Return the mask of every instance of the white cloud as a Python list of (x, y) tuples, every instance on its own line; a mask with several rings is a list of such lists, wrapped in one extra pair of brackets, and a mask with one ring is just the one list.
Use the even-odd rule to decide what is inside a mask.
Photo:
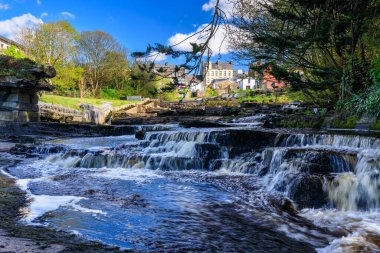
[(25, 27), (43, 23), (43, 21), (29, 13), (14, 17), (13, 18), (2, 21), (0, 21), (0, 34), (7, 37), (12, 39), (13, 38), (15, 34), (19, 33), (22, 28)]
[[(168, 39), (168, 45), (173, 46), (177, 50), (187, 51), (191, 51), (192, 47), (190, 43), (196, 43), (200, 44), (205, 42), (208, 35), (207, 30), (201, 32), (208, 24), (200, 25), (196, 31), (188, 34), (178, 33)], [(228, 35), (225, 27), (221, 26), (216, 32), (214, 36), (209, 42), (209, 46), (212, 51), (213, 55), (222, 54), (226, 54), (230, 52), (229, 48), (229, 44)]]
[[(220, 0), (219, 4), (219, 8), (224, 12), (228, 19), (229, 18), (233, 15), (232, 14), (234, 5), (231, 0)], [(213, 10), (215, 6), (217, 1), (215, 0), (209, 0), (208, 2), (202, 5), (202, 10), (207, 12)]]
[(7, 4), (1, 4), (0, 2), (0, 10), (7, 10), (11, 7)]
[(64, 18), (73, 19), (77, 18), (76, 17), (75, 15), (69, 12), (65, 11), (64, 11), (60, 13)]
[(42, 19), (48, 16), (48, 13), (47, 12), (43, 12), (40, 16), (41, 20)]
[(148, 61), (152, 61), (156, 62), (163, 61), (167, 59), (167, 56), (164, 54), (156, 52), (152, 52), (150, 55), (150, 56), (144, 58), (144, 60)]
[(40, 0), (36, 0), (37, 5), (42, 5), (42, 1)]

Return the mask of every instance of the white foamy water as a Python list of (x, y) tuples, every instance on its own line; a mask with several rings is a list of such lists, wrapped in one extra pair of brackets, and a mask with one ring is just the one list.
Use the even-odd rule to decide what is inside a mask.
[(368, 252), (380, 252), (380, 247), (378, 239), (380, 236), (380, 213), (378, 212), (339, 211), (335, 209), (305, 209), (300, 212), (302, 216), (312, 221), (318, 226), (327, 228), (332, 231), (341, 231), (347, 235), (334, 239), (327, 247), (316, 249), (320, 253), (345, 253)]
[(24, 213), (23, 221), (30, 224), (39, 224), (34, 222), (34, 220), (42, 216), (48, 212), (53, 211), (61, 207), (65, 207), (66, 206), (73, 210), (87, 213), (91, 213), (105, 215), (107, 214), (101, 210), (95, 210), (83, 207), (78, 204), (81, 200), (86, 200), (87, 198), (75, 196), (70, 196), (60, 195), (56, 196), (48, 195), (40, 195), (32, 194), (28, 187), (31, 182), (43, 182), (50, 181), (49, 177), (42, 177), (44, 178), (28, 179), (17, 179), (16, 182), (20, 189), (26, 192), (29, 202), (29, 204), (27, 208), (22, 209), (22, 213)]
[(29, 198), (31, 202), (28, 208), (28, 212), (26, 216), (22, 219), (28, 223), (33, 223), (33, 222), (36, 218), (40, 217), (46, 213), (57, 209), (60, 207), (68, 205), (72, 205), (76, 204), (81, 200), (85, 199), (85, 198), (73, 196), (60, 196), (40, 195), (30, 195)]
[(146, 169), (137, 169), (114, 168), (110, 169), (104, 168), (96, 172), (92, 176), (101, 178), (110, 179), (130, 180), (141, 184), (144, 183), (148, 182), (154, 179), (163, 178), (164, 176), (158, 174), (154, 171)]

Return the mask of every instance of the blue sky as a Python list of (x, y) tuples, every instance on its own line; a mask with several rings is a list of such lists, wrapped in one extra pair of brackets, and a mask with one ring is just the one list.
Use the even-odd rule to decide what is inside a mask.
[[(19, 28), (25, 25), (41, 22), (55, 21), (64, 19), (70, 22), (77, 31), (95, 30), (97, 29), (102, 30), (110, 34), (115, 38), (130, 51), (143, 51), (150, 42), (152, 44), (156, 42), (164, 44), (174, 43), (186, 35), (196, 31), (201, 25), (210, 22), (212, 11), (210, 7), (215, 0), (96, 0), (0, 0), (0, 34), (4, 36), (12, 38)], [(227, 60), (229, 55), (227, 49), (225, 49), (223, 59)], [(187, 48), (189, 42), (180, 47)], [(219, 41), (216, 39), (215, 44)]]

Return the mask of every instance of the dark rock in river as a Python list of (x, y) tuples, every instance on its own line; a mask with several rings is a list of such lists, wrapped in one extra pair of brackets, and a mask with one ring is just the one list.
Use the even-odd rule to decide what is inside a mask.
[(145, 135), (145, 132), (143, 131), (136, 131), (135, 136), (135, 138), (139, 140), (143, 140)]
[(222, 133), (219, 133), (216, 137), (216, 142), (229, 148), (229, 152), (230, 158), (232, 158), (243, 153), (251, 152), (252, 151), (261, 149), (265, 147), (272, 146), (277, 135), (277, 133), (273, 132), (258, 130), (233, 129), (228, 129)]
[(323, 189), (323, 183), (320, 177), (315, 175), (304, 175), (296, 178), (289, 190), (289, 195), (291, 199), (297, 203), (299, 209), (306, 208), (319, 208), (327, 204), (327, 198), (326, 194)]

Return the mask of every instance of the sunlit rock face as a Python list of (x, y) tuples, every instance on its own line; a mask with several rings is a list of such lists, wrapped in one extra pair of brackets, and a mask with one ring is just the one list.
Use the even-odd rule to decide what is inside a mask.
[(56, 71), (51, 67), (40, 66), (28, 59), (16, 59), (6, 56), (0, 56), (0, 121), (28, 122), (39, 121), (39, 115), (38, 102), (39, 98), (38, 93), (40, 91), (51, 91), (53, 88), (45, 79), (52, 78), (56, 75)]

